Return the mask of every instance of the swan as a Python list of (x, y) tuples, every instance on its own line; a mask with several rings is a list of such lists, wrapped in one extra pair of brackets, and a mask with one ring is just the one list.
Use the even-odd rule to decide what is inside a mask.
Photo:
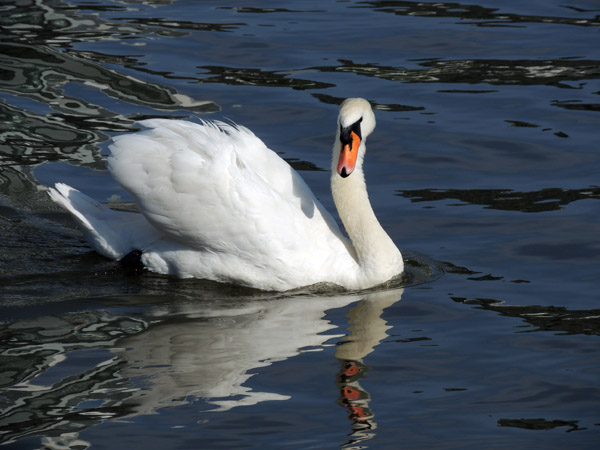
[(349, 290), (365, 289), (381, 284), (402, 273), (404, 265), (401, 253), (377, 220), (369, 200), (363, 170), (366, 140), (375, 128), (375, 117), (369, 102), (358, 97), (344, 100), (340, 107), (332, 158), (331, 189), (334, 202), (349, 239), (340, 230), (333, 218), (316, 198), (301, 176), (248, 129), (239, 125), (214, 121), (193, 122), (167, 119), (150, 119), (139, 122), (148, 129), (137, 133), (115, 136), (107, 162), (109, 170), (118, 183), (134, 197), (139, 213), (112, 210), (66, 184), (60, 183), (49, 189), (51, 199), (72, 214), (89, 244), (100, 254), (115, 260), (134, 254), (148, 271), (185, 278), (200, 278), (265, 290), (282, 291), (322, 283), (334, 284)]

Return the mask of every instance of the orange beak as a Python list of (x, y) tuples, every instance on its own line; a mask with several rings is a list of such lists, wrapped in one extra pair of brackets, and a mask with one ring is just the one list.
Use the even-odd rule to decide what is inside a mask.
[(353, 171), (355, 167), (358, 153), (358, 150), (361, 140), (360, 136), (353, 131), (350, 134), (350, 143), (342, 143), (337, 168), (337, 173), (344, 178), (350, 175)]

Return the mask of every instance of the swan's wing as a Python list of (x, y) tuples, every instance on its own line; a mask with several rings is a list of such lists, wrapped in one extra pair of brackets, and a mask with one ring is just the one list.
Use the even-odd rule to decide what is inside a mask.
[(197, 124), (183, 121), (154, 119), (141, 122), (149, 129), (139, 133), (116, 137), (111, 149), (112, 155), (109, 159), (109, 167), (116, 180), (134, 196), (142, 213), (156, 228), (184, 245), (217, 253), (233, 253), (261, 264), (274, 257), (303, 258), (312, 252), (333, 253), (346, 250), (346, 243), (333, 219), (323, 208), (302, 179), (287, 163), (266, 147), (262, 141), (245, 128), (221, 123), (207, 123)]

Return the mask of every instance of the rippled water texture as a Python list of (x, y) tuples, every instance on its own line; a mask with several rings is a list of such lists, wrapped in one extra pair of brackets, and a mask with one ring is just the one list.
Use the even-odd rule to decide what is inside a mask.
[[(81, 449), (248, 448), (598, 448), (600, 441), (600, 232), (600, 4), (595, 0), (476, 0), (472, 4), (399, 1), (212, 2), (175, 0), (64, 1), (54, 0), (2, 0), (0, 9), (0, 441), (7, 448)], [(370, 99), (379, 125), (369, 140), (366, 170), (370, 196), (379, 218), (407, 259), (407, 276), (387, 289), (362, 293), (327, 293), (308, 290), (273, 295), (197, 280), (177, 280), (145, 273), (131, 273), (92, 252), (70, 218), (50, 202), (43, 187), (61, 180), (116, 208), (132, 208), (131, 199), (112, 179), (103, 165), (111, 136), (137, 130), (136, 120), (152, 117), (229, 119), (247, 126), (297, 169), (329, 210), (333, 209), (327, 182), (337, 105), (351, 95)]]

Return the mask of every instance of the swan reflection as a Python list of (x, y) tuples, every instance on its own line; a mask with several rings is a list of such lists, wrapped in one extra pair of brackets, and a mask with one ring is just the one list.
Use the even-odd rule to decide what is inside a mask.
[(375, 347), (387, 336), (387, 331), (391, 328), (381, 316), (385, 308), (399, 300), (402, 294), (402, 290), (371, 293), (350, 309), (348, 314), (349, 334), (342, 339), (343, 344), (336, 348), (335, 357), (340, 360), (341, 364), (337, 379), (340, 394), (337, 402), (348, 411), (348, 418), (353, 422), (351, 437), (347, 445), (356, 444), (374, 436), (374, 431), (377, 427), (372, 410), (369, 407), (370, 395), (358, 382), (365, 376), (365, 372), (368, 368), (363, 362), (363, 358), (374, 351)]
[[(331, 373), (331, 382), (337, 382), (342, 393), (338, 402), (348, 410), (353, 423), (352, 442), (369, 438), (376, 425), (368, 406), (369, 395), (357, 384), (364, 372), (363, 358), (374, 350), (389, 328), (381, 317), (383, 310), (400, 299), (402, 289), (359, 295), (318, 296), (298, 295), (292, 297), (242, 300), (233, 298), (183, 305), (160, 306), (144, 309), (142, 318), (138, 314), (118, 315), (112, 303), (107, 310), (65, 315), (60, 318), (43, 318), (6, 325), (14, 337), (11, 344), (0, 351), (0, 362), (13, 360), (16, 355), (36, 370), (22, 370), (9, 387), (1, 391), (13, 400), (0, 410), (0, 434), (3, 442), (13, 442), (26, 436), (48, 434), (43, 442), (54, 439), (52, 430), (60, 423), (61, 434), (55, 439), (78, 439), (81, 430), (106, 420), (152, 414), (162, 409), (187, 404), (199, 398), (211, 405), (210, 412), (223, 412), (239, 406), (290, 399), (289, 394), (255, 390), (246, 383), (253, 376), (260, 376), (258, 369), (309, 351), (319, 351), (335, 346), (335, 357), (340, 360), (340, 373)], [(357, 303), (349, 309), (347, 332), (326, 319), (326, 311), (347, 306)], [(16, 420), (24, 414), (36, 416), (27, 421)], [(63, 373), (59, 380), (48, 373)]]
[[(402, 289), (367, 294), (363, 296), (347, 295), (328, 297), (296, 297), (252, 302), (234, 307), (223, 304), (216, 308), (199, 309), (190, 307), (141, 333), (124, 339), (118, 354), (126, 363), (120, 374), (129, 379), (146, 379), (148, 385), (137, 392), (135, 414), (149, 414), (161, 408), (185, 403), (190, 396), (203, 399), (215, 406), (214, 411), (223, 411), (239, 406), (250, 405), (269, 400), (287, 400), (290, 396), (271, 392), (258, 392), (245, 385), (246, 381), (256, 373), (255, 369), (288, 359), (306, 351), (317, 351), (334, 344), (332, 338), (340, 338), (344, 344), (336, 347), (335, 357), (344, 362), (349, 361), (360, 363), (386, 335), (388, 327), (381, 317), (382, 309), (400, 300)], [(336, 331), (337, 327), (325, 318), (327, 310), (343, 307), (358, 301), (349, 313), (349, 336)]]

